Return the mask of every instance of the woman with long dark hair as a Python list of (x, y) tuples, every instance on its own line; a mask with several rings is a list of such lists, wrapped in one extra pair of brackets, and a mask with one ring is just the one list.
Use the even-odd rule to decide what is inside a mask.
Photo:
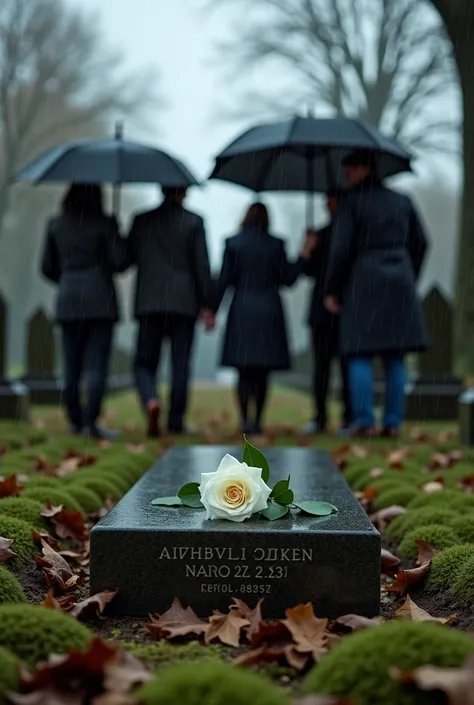
[[(114, 324), (120, 319), (113, 275), (126, 269), (127, 265), (126, 241), (120, 236), (116, 219), (104, 213), (101, 187), (97, 184), (71, 184), (63, 199), (61, 213), (50, 220), (47, 227), (41, 263), (42, 275), (59, 286), (56, 304), (56, 321), (61, 326), (63, 364), (67, 413), (72, 432), (108, 439), (117, 435), (100, 427), (98, 421), (106, 385)], [(81, 381), (84, 374), (88, 394), (85, 404), (81, 404)]]
[(213, 312), (217, 313), (227, 288), (233, 288), (234, 292), (227, 319), (222, 358), (222, 365), (236, 368), (238, 372), (237, 394), (243, 433), (260, 433), (268, 386), (270, 372), (274, 370), (285, 370), (290, 368), (290, 358), (284, 313), (279, 289), (293, 285), (303, 271), (304, 261), (310, 258), (314, 240), (308, 237), (297, 260), (293, 262), (288, 261), (283, 240), (271, 235), (267, 208), (261, 203), (254, 203), (248, 209), (241, 223), (240, 232), (227, 240), (215, 298)]

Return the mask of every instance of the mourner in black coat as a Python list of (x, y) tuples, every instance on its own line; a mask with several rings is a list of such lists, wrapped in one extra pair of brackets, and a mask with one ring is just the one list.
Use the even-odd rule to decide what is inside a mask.
[[(62, 206), (62, 213), (50, 220), (47, 227), (41, 263), (42, 274), (59, 286), (56, 301), (56, 319), (61, 327), (63, 362), (67, 411), (72, 431), (78, 433), (82, 432), (103, 438), (110, 438), (116, 435), (97, 426), (106, 384), (112, 340), (113, 327), (119, 318), (119, 313), (113, 275), (127, 267), (126, 241), (121, 238), (115, 218), (107, 216), (103, 211), (101, 187), (93, 184), (73, 184), (66, 193)], [(85, 373), (88, 395), (84, 409), (81, 404), (81, 375)]]
[[(346, 429), (350, 424), (351, 418), (347, 371), (347, 366), (345, 358), (339, 355), (338, 317), (327, 310), (324, 305), (324, 297), (331, 232), (331, 222), (327, 226), (315, 232), (316, 245), (309, 260), (305, 265), (305, 274), (315, 279), (310, 301), (307, 322), (310, 329), (313, 357), (313, 397), (315, 414), (313, 421), (306, 426), (304, 430), (308, 434), (325, 431), (327, 423), (327, 401), (332, 361), (339, 356), (340, 364), (343, 411), (342, 428)], [(335, 191), (327, 194), (327, 208), (332, 218), (336, 210), (338, 202), (338, 195)]]
[[(284, 312), (279, 289), (283, 287), (291, 287), (303, 271), (304, 261), (310, 257), (310, 244), (306, 243), (299, 258), (294, 262), (289, 262), (286, 255), (284, 241), (269, 234), (269, 220), (266, 207), (260, 203), (254, 203), (249, 209), (242, 223), (241, 232), (226, 240), (222, 267), (217, 284), (213, 312), (216, 313), (228, 288), (232, 288), (234, 292), (227, 319), (222, 355), (222, 365), (236, 368), (240, 372), (237, 390), (243, 429), (248, 432), (260, 432), (262, 416), (266, 399), (269, 373), (273, 370), (286, 370), (290, 368), (290, 357)], [(249, 406), (253, 402), (255, 406), (252, 422), (249, 422)]]
[(349, 377), (356, 433), (372, 434), (374, 425), (372, 385), (372, 358), (380, 355), (385, 362), (387, 395), (383, 425), (385, 434), (396, 435), (403, 418), (404, 386), (404, 354), (424, 351), (428, 344), (427, 330), (421, 303), (417, 293), (417, 283), (427, 250), (427, 240), (421, 222), (411, 201), (407, 196), (387, 189), (377, 180), (370, 154), (355, 153), (345, 161), (346, 176), (353, 186), (340, 200), (333, 222), (326, 288), (326, 305), (330, 312), (340, 315), (340, 349), (349, 359)]
[(170, 387), (170, 399), (168, 419), (168, 431), (178, 434), (185, 432), (184, 420), (187, 404), (192, 352), (196, 322), (201, 311), (210, 305), (211, 276), (204, 224), (202, 217), (182, 207), (187, 192), (185, 188), (163, 188), (164, 199), (160, 206), (152, 210), (138, 214), (134, 219), (128, 240), (129, 264), (137, 267), (135, 299), (135, 315), (139, 322), (139, 327), (134, 368), (137, 387), (148, 418), (148, 436), (155, 437), (160, 432), (158, 423), (161, 407), (156, 386), (156, 375), (160, 360), (163, 341), (169, 338), (171, 349), (172, 375)]

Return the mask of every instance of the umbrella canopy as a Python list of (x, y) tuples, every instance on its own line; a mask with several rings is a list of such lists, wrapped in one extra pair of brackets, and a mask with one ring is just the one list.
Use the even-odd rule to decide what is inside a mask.
[(258, 125), (246, 131), (231, 143), (217, 156), (214, 169), (209, 178), (222, 180), (241, 185), (257, 192), (266, 191), (288, 191), (327, 192), (335, 188), (347, 188), (340, 162), (355, 150), (369, 150), (373, 153), (377, 175), (381, 179), (410, 170), (411, 154), (394, 140), (383, 135), (374, 127), (349, 118), (321, 118), (296, 116), (288, 120)]
[(199, 185), (198, 181), (181, 161), (161, 150), (148, 146), (120, 139), (101, 139), (74, 141), (59, 145), (49, 150), (30, 163), (14, 177), (14, 181), (35, 184), (51, 182), (98, 183), (156, 183), (169, 187), (183, 187)]

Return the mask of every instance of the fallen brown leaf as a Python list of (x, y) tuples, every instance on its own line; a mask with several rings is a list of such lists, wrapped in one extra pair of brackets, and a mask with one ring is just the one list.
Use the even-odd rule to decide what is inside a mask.
[(428, 542), (423, 539), (416, 539), (414, 542), (418, 548), (418, 555), (416, 560), (415, 565), (419, 566), (431, 561), (438, 552), (438, 551), (431, 546)]
[(385, 470), (377, 467), (372, 469), (369, 473), (369, 474), (372, 479), (376, 479), (381, 477), (385, 474)]
[(61, 506), (55, 507), (50, 504), (48, 504), (42, 513), (42, 516), (49, 519), (53, 523), (55, 531), (58, 537), (64, 539), (72, 538), (81, 541), (87, 540), (88, 534), (81, 511), (75, 510), (69, 510), (65, 509)]
[(379, 626), (382, 620), (380, 617), (370, 618), (355, 614), (347, 614), (336, 619), (334, 623), (334, 628), (349, 632), (358, 631), (362, 629), (372, 628)]
[(420, 667), (410, 671), (402, 671), (393, 667), (389, 673), (399, 683), (416, 685), (419, 689), (424, 691), (441, 690), (447, 697), (449, 705), (474, 705), (474, 656), (472, 653), (461, 668), (444, 669), (429, 665)]
[(387, 573), (391, 572), (401, 563), (401, 559), (396, 556), (386, 549), (382, 548), (381, 551), (381, 573)]
[(58, 541), (53, 538), (47, 531), (38, 531), (33, 528), (32, 533), (34, 541), (41, 546), (43, 541), (55, 550), (59, 551), (60, 547)]
[(463, 491), (467, 493), (474, 493), (474, 473), (463, 478), (457, 483), (457, 487)]
[(378, 490), (376, 487), (368, 485), (364, 488), (363, 493), (363, 498), (371, 502), (372, 501), (378, 496)]
[(283, 642), (292, 641), (292, 636), (289, 630), (281, 620), (274, 620), (270, 622), (261, 621), (258, 626), (257, 630), (251, 635), (251, 644), (252, 648), (256, 648), (262, 644), (274, 644)]
[(179, 601), (176, 597), (169, 610), (162, 615), (156, 614), (150, 617), (151, 621), (146, 626), (147, 628), (154, 637), (159, 639), (164, 638), (170, 639), (191, 634), (201, 635), (206, 633), (209, 628), (209, 624), (202, 621), (189, 606), (185, 610)]
[(456, 615), (451, 615), (447, 617), (434, 617), (420, 607), (407, 595), (404, 603), (396, 610), (395, 617), (417, 622), (426, 622), (424, 621), (438, 622), (442, 624), (449, 624), (455, 619)]
[(410, 448), (404, 447), (392, 451), (388, 454), (387, 458), (387, 462), (390, 468), (395, 469), (402, 470), (405, 462), (410, 453)]
[(26, 488), (17, 484), (17, 475), (10, 475), (0, 482), (0, 498), (15, 497), (19, 496), (21, 492)]
[(350, 448), (350, 452), (356, 457), (360, 459), (362, 459), (367, 458), (369, 454), (369, 450), (365, 447), (360, 445), (352, 445)]
[(327, 619), (319, 619), (315, 616), (312, 604), (307, 603), (286, 610), (286, 619), (281, 620), (291, 634), (295, 643), (297, 651), (301, 653), (310, 653), (316, 664), (327, 649), (327, 637), (326, 632), (328, 621)]
[(279, 645), (275, 644), (270, 646), (264, 645), (256, 649), (244, 652), (234, 660), (235, 665), (244, 666), (251, 666), (271, 662), (285, 663), (296, 670), (303, 670), (306, 666), (310, 658), (308, 654), (298, 652), (294, 644), (290, 642)]
[(236, 609), (244, 619), (248, 620), (249, 624), (245, 631), (247, 636), (250, 640), (253, 634), (257, 632), (262, 621), (261, 607), (263, 602), (263, 598), (258, 601), (256, 606), (252, 609), (244, 602), (237, 598), (232, 598), (234, 603), (231, 609)]
[(41, 604), (43, 607), (57, 611), (67, 611), (67, 609), (72, 607), (76, 602), (75, 595), (67, 595), (60, 599), (55, 598), (53, 590), (49, 588), (47, 596)]
[(406, 512), (406, 508), (402, 507), (398, 505), (392, 505), (376, 512), (370, 516), (371, 521), (376, 527), (380, 533), (383, 533), (390, 522), (397, 517), (400, 516)]
[(114, 599), (118, 592), (117, 590), (110, 590), (101, 592), (89, 597), (74, 605), (69, 611), (70, 615), (77, 619), (94, 617), (102, 615), (106, 606)]
[(395, 582), (391, 585), (384, 586), (384, 589), (389, 592), (394, 592), (399, 593), (401, 597), (406, 592), (407, 588), (419, 582), (424, 578), (431, 568), (431, 561), (428, 561), (420, 566), (412, 569), (399, 571), (395, 576)]
[(443, 490), (445, 485), (445, 480), (439, 480), (439, 479), (424, 483), (420, 488), (423, 492), (431, 494), (432, 493), (438, 492)]
[(250, 626), (250, 621), (242, 617), (237, 610), (232, 610), (225, 614), (216, 613), (209, 618), (209, 628), (205, 634), (205, 643), (208, 644), (217, 639), (222, 643), (229, 646), (236, 647), (240, 646), (240, 635), (243, 628)]
[(11, 546), (14, 544), (14, 540), (2, 537), (0, 537), (0, 564), (3, 563), (12, 558), (17, 557), (17, 554), (11, 550)]
[(57, 586), (62, 592), (66, 592), (75, 589), (79, 580), (79, 575), (74, 574), (66, 560), (50, 546), (46, 542), (42, 541), (42, 548), (43, 556), (36, 556), (35, 561), (42, 569), (44, 575), (48, 586)]

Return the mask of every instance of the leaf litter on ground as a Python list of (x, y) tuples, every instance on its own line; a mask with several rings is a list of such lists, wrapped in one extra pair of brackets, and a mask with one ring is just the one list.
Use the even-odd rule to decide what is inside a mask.
[(49, 503), (45, 507), (45, 509), (41, 512), (41, 516), (51, 521), (54, 527), (55, 532), (58, 537), (62, 539), (66, 539), (70, 538), (80, 541), (86, 541), (88, 537), (88, 532), (81, 512), (77, 510), (71, 510), (65, 509), (62, 505), (54, 506)]
[(435, 617), (421, 608), (407, 595), (404, 602), (396, 611), (394, 617), (404, 619), (411, 621), (418, 622), (437, 622), (441, 624), (450, 624), (456, 617), (455, 613), (446, 617)]
[(17, 557), (17, 555), (11, 548), (14, 543), (14, 540), (2, 537), (0, 537), (0, 564), (5, 562), (12, 558)]
[(470, 654), (461, 668), (440, 668), (430, 665), (424, 666), (408, 671), (404, 671), (397, 668), (392, 668), (390, 674), (398, 683), (416, 685), (420, 690), (430, 692), (434, 690), (440, 691), (445, 694), (447, 701), (449, 705), (474, 705), (474, 655)]
[(60, 592), (67, 592), (75, 590), (82, 576), (74, 572), (64, 557), (52, 548), (49, 544), (42, 540), (42, 556), (35, 556), (35, 562), (41, 568), (48, 586), (58, 588)]

